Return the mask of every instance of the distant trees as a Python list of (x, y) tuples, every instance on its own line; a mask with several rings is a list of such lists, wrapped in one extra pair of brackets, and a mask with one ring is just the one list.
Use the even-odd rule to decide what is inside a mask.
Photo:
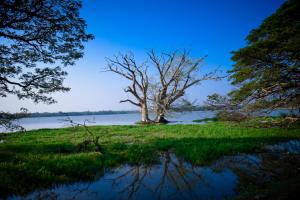
[(225, 95), (222, 95), (215, 93), (211, 95), (208, 95), (207, 99), (204, 103), (206, 108), (210, 109), (211, 110), (235, 110), (239, 108), (241, 106), (231, 100), (229, 96)]
[(300, 109), (300, 11), (300, 1), (296, 0), (288, 0), (272, 15), (263, 21), (263, 22), (258, 28), (251, 31), (247, 38), (248, 45), (245, 47), (233, 52), (232, 60), (235, 62), (234, 68), (230, 71), (230, 77), (232, 84), (238, 86), (238, 89), (232, 91), (230, 94), (231, 99), (236, 102), (243, 103), (248, 110), (254, 111), (264, 109), (273, 109), (282, 107)]
[[(13, 121), (19, 118), (24, 117), (26, 116), (27, 110), (23, 108), (22, 108), (20, 113), (10, 114), (12, 113), (4, 112), (0, 112), (0, 128), (3, 128), (7, 130), (24, 130), (24, 128), (18, 124), (17, 123), (13, 123)], [(1, 132), (0, 135), (1, 137)]]
[[(184, 96), (187, 89), (205, 80), (217, 79), (214, 73), (210, 73), (200, 76), (198, 73), (200, 66), (204, 58), (192, 59), (189, 55), (187, 51), (182, 52), (182, 53), (175, 51), (169, 54), (165, 53), (158, 55), (153, 51), (147, 53), (149, 60), (140, 65), (137, 64), (133, 56), (128, 54), (116, 56), (112, 59), (107, 59), (108, 62), (107, 67), (107, 71), (111, 71), (131, 81), (131, 85), (126, 88), (124, 91), (130, 93), (135, 100), (129, 99), (124, 100), (120, 102), (128, 102), (141, 108), (142, 120), (143, 123), (147, 123), (151, 122), (148, 115), (150, 106), (152, 108), (156, 116), (154, 120), (157, 123), (165, 123), (169, 122), (165, 118), (166, 112), (170, 110), (175, 103)], [(148, 71), (151, 67), (151, 72), (157, 72), (154, 74), (150, 75)]]
[(48, 103), (55, 103), (55, 100), (47, 94), (60, 91), (65, 92), (71, 89), (63, 86), (63, 81), (67, 73), (61, 68), (66, 66), (73, 65), (75, 61), (83, 56), (83, 43), (93, 38), (91, 34), (86, 34), (86, 24), (84, 20), (79, 17), (79, 10), (81, 7), (81, 1), (77, 0), (72, 1), (64, 0), (59, 1), (55, 0), (34, 0), (30, 1), (22, 0), (18, 1), (8, 0), (2, 0), (0, 3), (0, 96), (5, 98), (8, 94), (15, 95), (20, 99), (30, 99), (37, 103), (41, 102)]

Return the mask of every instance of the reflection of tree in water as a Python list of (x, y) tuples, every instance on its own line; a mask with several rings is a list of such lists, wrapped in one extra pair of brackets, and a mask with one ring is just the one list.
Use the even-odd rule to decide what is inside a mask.
[[(223, 176), (223, 170), (221, 169), (217, 174), (208, 167), (194, 167), (180, 158), (169, 152), (164, 152), (161, 157), (161, 164), (149, 166), (143, 165), (136, 165), (132, 166), (126, 165), (116, 169), (109, 173), (106, 173), (103, 178), (87, 183), (77, 183), (69, 185), (65, 185), (47, 190), (35, 192), (33, 195), (29, 195), (29, 199), (66, 199), (70, 200), (83, 199), (168, 199), (197, 199), (222, 198), (232, 194), (230, 188), (223, 190), (220, 188), (222, 184), (233, 184), (233, 188), (235, 183), (226, 182), (230, 180)], [(220, 184), (215, 184), (220, 180)]]
[(254, 184), (281, 177), (283, 172), (288, 171), (288, 175), (297, 174), (300, 164), (300, 154), (291, 154), (286, 152), (286, 150), (281, 150), (281, 152), (264, 152), (256, 154), (241, 154), (230, 156), (225, 156), (218, 160), (208, 167), (194, 167), (186, 162), (182, 159), (169, 152), (163, 152), (160, 165), (147, 166), (143, 165), (130, 166), (126, 165), (119, 168), (109, 173), (104, 174), (104, 177), (88, 183), (84, 182), (60, 186), (47, 190), (41, 190), (20, 199), (144, 199), (213, 199), (233, 198), (235, 195), (234, 189), (238, 181), (238, 177), (242, 178), (248, 182)]
[[(146, 190), (146, 192), (150, 192), (156, 199), (161, 199), (165, 191), (171, 189), (175, 191), (167, 195), (169, 198), (178, 195), (182, 196), (184, 199), (182, 192), (187, 192), (193, 198), (197, 198), (194, 195), (193, 190), (200, 181), (204, 182), (201, 175), (201, 170), (195, 170), (195, 168), (185, 162), (184, 160), (177, 157), (169, 152), (164, 152), (161, 160), (161, 164), (158, 169), (157, 166), (146, 166), (142, 165), (130, 166), (128, 170), (116, 177), (114, 177), (112, 181), (113, 187), (121, 185), (121, 190), (118, 192), (122, 195), (126, 195), (129, 199), (133, 199), (138, 196), (138, 192), (144, 192), (141, 190)], [(156, 183), (152, 184), (155, 179)]]
[(257, 154), (243, 154), (232, 156), (226, 156), (219, 160), (215, 162), (212, 168), (216, 169), (221, 170), (225, 168), (229, 168), (236, 174), (245, 181), (254, 184), (269, 181), (273, 179), (275, 180), (282, 175), (284, 169), (289, 169), (290, 172), (293, 167), (294, 169), (298, 159), (300, 165), (300, 154), (292, 154), (284, 152), (264, 152)]

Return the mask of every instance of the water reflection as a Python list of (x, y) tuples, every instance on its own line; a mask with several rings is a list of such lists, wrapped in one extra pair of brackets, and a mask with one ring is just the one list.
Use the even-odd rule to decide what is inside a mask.
[(231, 199), (235, 197), (239, 178), (242, 177), (253, 183), (263, 182), (275, 178), (282, 173), (282, 169), (290, 169), (294, 167), (291, 158), (300, 163), (300, 140), (292, 140), (290, 141), (266, 146), (261, 153), (255, 154), (239, 154), (231, 156), (225, 156), (206, 167), (196, 167), (186, 162), (182, 159), (169, 152), (165, 152), (161, 155), (160, 164), (150, 166), (140, 165), (131, 166), (125, 165), (115, 169), (105, 171), (104, 176), (93, 182), (86, 183), (86, 182), (58, 186), (47, 190), (42, 190), (34, 192), (25, 197), (14, 196), (8, 199), (72, 199), (76, 200), (81, 199), (141, 199), (145, 200), (150, 199)]
[[(214, 170), (208, 167), (195, 167), (169, 152), (164, 152), (161, 158), (161, 164), (150, 166), (139, 165), (131, 166), (127, 165), (111, 170), (107, 171), (103, 177), (94, 182), (88, 183), (78, 183), (70, 185), (63, 185), (47, 190), (35, 192), (27, 196), (25, 199), (144, 199), (220, 199), (231, 198), (235, 196), (235, 189), (238, 182), (238, 178), (230, 169)], [(15, 197), (11, 199), (19, 199), (21, 198)]]
[(119, 186), (118, 195), (124, 199), (169, 199), (198, 199), (202, 198), (219, 199), (226, 197), (231, 197), (235, 194), (234, 189), (237, 182), (237, 177), (229, 170), (224, 170), (216, 172), (209, 168), (194, 167), (183, 160), (168, 152), (165, 152), (162, 158), (162, 164), (157, 166), (147, 167), (143, 166), (123, 167), (120, 173), (116, 176), (113, 175), (111, 179), (113, 187)]

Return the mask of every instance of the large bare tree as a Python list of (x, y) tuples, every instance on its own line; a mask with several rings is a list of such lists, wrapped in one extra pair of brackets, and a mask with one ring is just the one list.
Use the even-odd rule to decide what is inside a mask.
[(150, 121), (148, 111), (148, 106), (147, 102), (148, 98), (149, 78), (147, 72), (147, 66), (145, 62), (139, 65), (136, 62), (133, 54), (120, 54), (112, 59), (107, 57), (107, 70), (115, 73), (129, 80), (132, 83), (126, 87), (124, 91), (131, 94), (134, 98), (134, 100), (130, 98), (120, 101), (121, 103), (128, 102), (134, 105), (139, 107), (141, 112), (141, 123), (149, 123)]
[[(148, 61), (138, 66), (132, 54), (128, 54), (116, 56), (112, 59), (108, 59), (107, 71), (112, 71), (131, 81), (131, 85), (126, 88), (125, 92), (129, 93), (136, 99), (134, 100), (129, 98), (120, 102), (129, 102), (134, 105), (140, 107), (142, 115), (142, 122), (151, 122), (148, 115), (149, 106), (154, 110), (156, 116), (154, 121), (158, 123), (167, 123), (165, 116), (166, 112), (170, 110), (172, 106), (179, 102), (185, 94), (186, 90), (194, 85), (198, 84), (202, 81), (207, 80), (217, 79), (214, 72), (200, 76), (198, 73), (201, 64), (204, 58), (194, 59), (190, 58), (188, 51), (183, 51), (182, 53), (175, 51), (170, 54), (163, 53), (158, 56), (154, 51), (148, 52), (149, 63)], [(151, 67), (151, 71), (155, 71), (159, 74), (152, 74), (151, 82), (149, 81), (148, 66)]]
[(161, 55), (157, 55), (153, 50), (147, 54), (153, 63), (155, 67), (159, 74), (159, 78), (158, 82), (151, 88), (155, 90), (154, 91), (151, 100), (153, 102), (156, 115), (155, 122), (160, 123), (166, 123), (165, 114), (177, 100), (181, 99), (185, 94), (187, 89), (205, 80), (213, 80), (218, 79), (214, 72), (208, 73), (203, 75), (199, 75), (200, 66), (203, 61), (204, 57), (202, 58), (192, 59), (189, 55), (188, 51), (179, 52), (175, 51), (169, 54), (167, 53), (162, 53)]

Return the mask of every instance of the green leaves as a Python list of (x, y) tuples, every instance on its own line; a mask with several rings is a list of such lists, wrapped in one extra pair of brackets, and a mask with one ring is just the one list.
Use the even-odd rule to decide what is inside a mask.
[(79, 11), (81, 4), (81, 0), (70, 1), (66, 0), (58, 1), (54, 0), (36, 1), (17, 1), (3, 0), (0, 4), (0, 53), (1, 57), (0, 62), (0, 96), (4, 97), (8, 94), (16, 95), (20, 99), (30, 99), (37, 103), (39, 102), (54, 103), (54, 99), (47, 95), (59, 91), (67, 91), (70, 89), (63, 86), (63, 81), (67, 73), (61, 69), (65, 66), (74, 65), (76, 60), (83, 56), (83, 43), (94, 38), (91, 34), (86, 34), (86, 23), (79, 15)]
[[(282, 107), (299, 108), (300, 102), (300, 13), (299, 15), (300, 5), (299, 1), (291, 0), (286, 2), (272, 15), (263, 22), (260, 27), (251, 31), (247, 38), (248, 46), (233, 52), (232, 60), (235, 61), (234, 67), (230, 72), (230, 77), (232, 84), (238, 86), (238, 89), (230, 93), (232, 98), (241, 102), (250, 102), (250, 107), (258, 109), (267, 108), (275, 108)], [(262, 106), (257, 105), (264, 101)]]

